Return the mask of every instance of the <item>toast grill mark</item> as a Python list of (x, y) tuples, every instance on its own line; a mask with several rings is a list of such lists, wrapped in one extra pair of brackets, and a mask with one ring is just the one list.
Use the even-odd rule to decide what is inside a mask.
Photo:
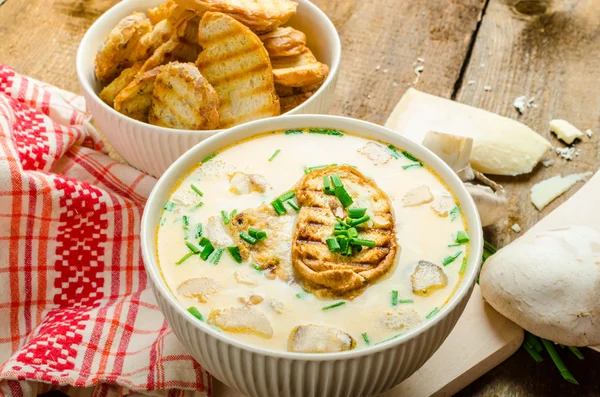
[[(350, 166), (326, 167), (326, 168), (314, 171), (302, 178), (295, 189), (296, 196), (301, 207), (294, 232), (292, 251), (292, 262), (298, 278), (304, 288), (314, 293), (321, 298), (343, 297), (352, 298), (361, 294), (368, 285), (388, 272), (393, 266), (396, 253), (398, 249), (393, 218), (389, 198), (372, 182)], [(327, 238), (331, 237), (336, 216), (334, 212), (345, 217), (346, 213), (335, 196), (323, 193), (323, 177), (338, 174), (355, 200), (368, 200), (371, 204), (373, 217), (377, 217), (379, 221), (371, 226), (359, 228), (359, 238), (373, 240), (377, 243), (375, 248), (365, 248), (349, 257), (330, 252), (325, 242)]]

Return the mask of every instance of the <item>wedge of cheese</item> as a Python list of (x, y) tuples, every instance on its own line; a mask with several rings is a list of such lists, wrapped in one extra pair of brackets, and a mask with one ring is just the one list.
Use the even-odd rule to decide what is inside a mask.
[(421, 145), (428, 131), (434, 131), (473, 138), (473, 145), (471, 159), (471, 166), (482, 173), (500, 175), (516, 175), (530, 172), (552, 146), (549, 142), (531, 129), (523, 124), (516, 121), (487, 111), (435, 96), (409, 88), (390, 115), (385, 126), (398, 132)]

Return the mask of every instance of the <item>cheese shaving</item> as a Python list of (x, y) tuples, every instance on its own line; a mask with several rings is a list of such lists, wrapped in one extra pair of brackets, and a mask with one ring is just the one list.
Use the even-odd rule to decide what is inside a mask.
[(535, 184), (531, 189), (531, 200), (535, 207), (540, 211), (551, 202), (574, 186), (578, 181), (587, 181), (587, 178), (592, 175), (592, 172), (588, 172), (584, 173), (574, 174), (563, 177), (560, 174)]

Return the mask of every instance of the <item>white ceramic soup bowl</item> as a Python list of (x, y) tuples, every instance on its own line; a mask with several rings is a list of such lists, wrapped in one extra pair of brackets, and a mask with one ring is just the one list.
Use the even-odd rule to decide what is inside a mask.
[[(175, 334), (199, 363), (221, 381), (247, 395), (259, 397), (292, 396), (298, 397), (327, 396), (371, 396), (391, 388), (410, 376), (432, 356), (454, 327), (470, 296), (479, 271), (483, 239), (480, 220), (474, 202), (455, 173), (440, 159), (427, 149), (386, 128), (366, 122), (337, 116), (311, 115), (296, 115), (260, 120), (235, 127), (205, 140), (184, 154), (165, 172), (150, 195), (143, 214), (141, 234), (143, 258), (159, 304)], [(180, 304), (167, 287), (157, 264), (155, 233), (163, 206), (176, 184), (205, 157), (244, 139), (266, 132), (304, 127), (334, 128), (390, 143), (413, 154), (433, 169), (456, 195), (467, 221), (471, 240), (471, 251), (463, 281), (450, 301), (435, 317), (400, 337), (366, 348), (338, 353), (316, 354), (296, 353), (267, 349), (245, 343), (213, 329), (194, 317)]]
[[(112, 147), (131, 165), (157, 178), (181, 155), (196, 144), (224, 130), (189, 130), (173, 129), (151, 125), (125, 116), (116, 111), (101, 100), (98, 95), (102, 88), (94, 73), (94, 62), (96, 54), (108, 34), (121, 19), (135, 11), (144, 12), (150, 8), (166, 2), (166, 0), (124, 0), (110, 9), (94, 22), (81, 41), (78, 50), (76, 62), (77, 74), (86, 102), (95, 122)], [(307, 37), (307, 44), (318, 60), (328, 65), (330, 69), (329, 75), (317, 92), (306, 101), (286, 114), (327, 114), (331, 106), (336, 85), (341, 55), (341, 46), (339, 36), (331, 20), (317, 7), (308, 0), (295, 0), (298, 4), (297, 12), (286, 25), (292, 26), (304, 32)]]

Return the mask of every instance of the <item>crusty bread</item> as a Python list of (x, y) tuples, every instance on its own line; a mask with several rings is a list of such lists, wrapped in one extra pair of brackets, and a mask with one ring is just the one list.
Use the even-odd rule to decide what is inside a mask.
[(109, 84), (100, 92), (99, 97), (107, 104), (112, 107), (114, 106), (114, 101), (117, 95), (129, 84), (133, 81), (141, 67), (142, 66), (142, 62), (138, 62), (122, 71), (120, 75), (116, 78)]
[(296, 12), (297, 3), (290, 0), (175, 0), (176, 3), (184, 8), (194, 10), (197, 14), (202, 16), (206, 12), (219, 12), (224, 13), (234, 18), (248, 27), (253, 31), (257, 33), (262, 33), (271, 31), (287, 22), (292, 15)]
[(314, 92), (305, 92), (307, 93), (302, 93), (294, 95), (284, 97), (280, 97), (280, 101), (281, 113), (282, 114), (286, 113), (295, 108), (304, 102), (312, 96)]
[(168, 0), (168, 1), (156, 7), (147, 9), (147, 13), (152, 24), (156, 25), (161, 21), (166, 19), (171, 12), (171, 11), (176, 5), (174, 0)]
[(227, 128), (248, 121), (273, 116), (280, 115), (280, 104), (274, 88), (273, 75), (268, 55), (259, 38), (241, 23), (223, 13), (211, 12), (206, 12), (200, 22), (198, 38), (200, 44), (204, 49), (198, 58), (197, 63), (199, 69), (202, 74), (216, 90), (219, 97), (220, 128)]
[(173, 62), (161, 67), (161, 71), (156, 78), (152, 95), (152, 102), (148, 116), (148, 120), (150, 124), (171, 128), (201, 130), (217, 128), (219, 123), (218, 104), (218, 97), (215, 91), (201, 74), (193, 63), (183, 63)]
[(313, 93), (317, 91), (323, 83), (313, 84), (309, 85), (300, 87), (289, 87), (280, 85), (276, 83), (275, 88), (276, 92), (280, 98), (307, 93)]
[(186, 43), (175, 35), (166, 42), (157, 48), (151, 56), (146, 60), (139, 73), (143, 73), (162, 65), (177, 61), (184, 62), (192, 62), (197, 59), (200, 47), (195, 45)]
[(106, 84), (110, 82), (120, 74), (125, 69), (131, 66), (136, 61), (132, 56), (136, 48), (141, 37), (150, 31), (151, 27), (150, 19), (143, 13), (135, 12), (122, 19), (106, 38), (102, 46), (96, 55), (95, 62), (95, 75), (102, 83)]
[[(306, 290), (313, 292), (318, 298), (352, 298), (361, 294), (367, 286), (385, 274), (394, 266), (396, 253), (399, 249), (396, 239), (392, 208), (388, 197), (371, 179), (367, 178), (351, 166), (332, 166), (313, 171), (303, 177), (294, 189), (298, 202), (301, 207), (296, 224), (292, 245), (292, 264), (298, 280)], [(346, 219), (347, 213), (335, 195), (328, 195), (323, 192), (323, 178), (335, 174), (339, 176), (347, 190), (359, 207), (370, 207), (372, 211), (371, 217), (379, 220), (371, 226), (366, 223), (358, 228), (359, 237), (376, 241), (376, 247), (372, 248), (363, 247), (361, 251), (350, 256), (345, 256), (331, 252), (325, 242), (332, 235), (336, 218)]]
[(306, 37), (304, 33), (291, 27), (278, 27), (278, 28), (268, 33), (259, 36), (270, 57), (290, 56), (301, 54), (306, 45)]
[(318, 84), (325, 80), (329, 72), (329, 67), (322, 63), (318, 62), (310, 50), (305, 46), (300, 54), (286, 57), (275, 57), (271, 58), (272, 65), (275, 83), (289, 87), (301, 87), (309, 85)]
[(115, 110), (127, 116), (143, 122), (148, 122), (148, 114), (152, 99), (152, 94), (155, 80), (160, 71), (160, 66), (148, 71), (140, 74), (118, 94), (114, 101)]

